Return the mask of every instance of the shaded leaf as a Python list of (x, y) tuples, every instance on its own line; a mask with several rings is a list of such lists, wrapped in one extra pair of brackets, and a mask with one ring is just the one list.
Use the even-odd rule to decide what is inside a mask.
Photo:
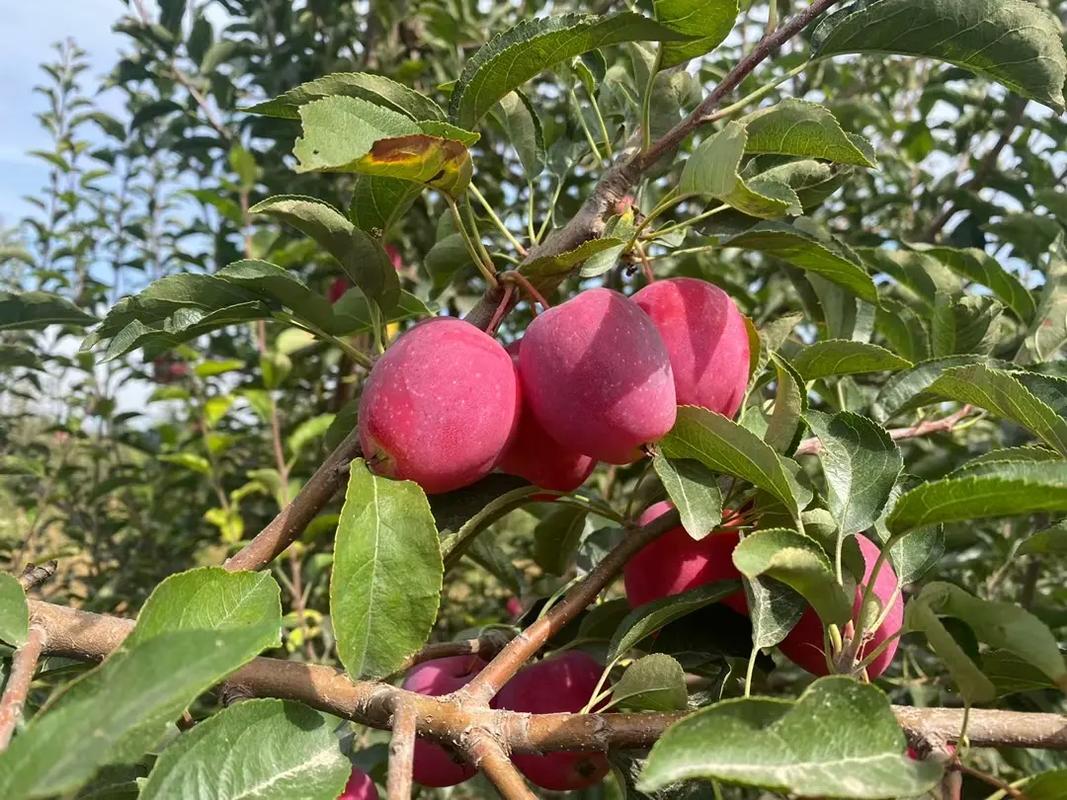
[(722, 521), (723, 499), (714, 473), (697, 460), (670, 459), (660, 454), (655, 454), (652, 464), (672, 503), (678, 511), (684, 528), (691, 538), (698, 541), (711, 533)]
[(885, 371), (895, 371), (913, 366), (911, 362), (879, 346), (862, 342), (839, 339), (817, 341), (805, 347), (793, 356), (791, 363), (806, 381), (817, 380), (829, 377)]
[(686, 709), (688, 696), (683, 668), (673, 657), (662, 654), (654, 654), (639, 658), (629, 665), (612, 688), (612, 704), (627, 710), (667, 712)]
[(40, 330), (54, 324), (71, 325), (85, 327), (98, 321), (93, 316), (83, 311), (67, 300), (57, 295), (36, 291), (18, 293), (0, 290), (0, 330)]
[(28, 635), (29, 617), (28, 606), (24, 591), (19, 581), (13, 576), (6, 573), (0, 573), (0, 641), (14, 647), (19, 647), (25, 643)]
[(814, 158), (872, 168), (876, 166), (845, 132), (830, 110), (815, 103), (792, 98), (788, 98), (776, 104), (743, 117), (739, 121), (748, 131), (748, 140), (744, 150), (748, 153), (788, 155), (803, 158)]

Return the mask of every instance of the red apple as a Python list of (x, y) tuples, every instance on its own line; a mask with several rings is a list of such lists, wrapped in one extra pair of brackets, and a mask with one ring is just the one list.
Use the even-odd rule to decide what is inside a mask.
[[(516, 434), (497, 467), (503, 472), (521, 477), (535, 485), (548, 490), (570, 493), (583, 484), (595, 468), (596, 462), (593, 458), (573, 451), (552, 439), (540, 424), (526, 403), (522, 409)], [(509, 345), (506, 349), (517, 365), (521, 346), (521, 339)]]
[(617, 464), (629, 463), (640, 456), (640, 445), (657, 441), (673, 427), (676, 411), (674, 383), (667, 351), (654, 324), (633, 302), (616, 292), (602, 288), (585, 291), (570, 300), (541, 313), (527, 328), (520, 353), (519, 369), (524, 397), (542, 428), (556, 441), (595, 459)]
[(328, 299), (331, 304), (336, 304), (352, 286), (348, 278), (344, 276), (337, 276), (330, 284), (327, 295)]
[(368, 775), (358, 768), (353, 768), (349, 779), (343, 791), (337, 800), (379, 800), (379, 795), (376, 786)]
[[(448, 694), (463, 687), (488, 664), (477, 655), (464, 655), (430, 660), (417, 665), (408, 672), (402, 684), (404, 689), (428, 696), (438, 696)], [(475, 775), (476, 769), (437, 743), (419, 738), (415, 741), (413, 779), (424, 786), (437, 787), (454, 786)]]
[[(542, 714), (579, 711), (589, 702), (604, 670), (589, 654), (576, 650), (569, 650), (524, 668), (504, 686), (492, 703), (492, 707), (520, 712)], [(556, 791), (566, 791), (588, 787), (600, 781), (609, 770), (609, 764), (604, 754), (597, 752), (555, 752), (542, 755), (516, 754), (512, 756), (513, 762), (531, 782), (540, 787)]]
[[(799, 666), (815, 675), (826, 675), (828, 670), (824, 653), (824, 628), (815, 611), (809, 607), (794, 628), (779, 646), (782, 653)], [(874, 582), (873, 593), (883, 605), (891, 602), (890, 611), (858, 654), (859, 660), (900, 631), (903, 621), (904, 610), (902, 597), (898, 591), (898, 579), (890, 563), (887, 559), (882, 565)], [(861, 612), (863, 588), (870, 580), (881, 549), (866, 537), (857, 533), (856, 539), (865, 562), (864, 580), (856, 589), (853, 611), (853, 620), (858, 619)], [(867, 668), (868, 676), (873, 680), (882, 674), (893, 660), (900, 640), (895, 638)]]
[(744, 319), (733, 301), (722, 289), (706, 281), (690, 278), (675, 278), (653, 282), (635, 294), (632, 299), (651, 319), (660, 333), (670, 357), (678, 404), (700, 406), (731, 418), (736, 414), (744, 397), (749, 375), (749, 339)]
[(491, 472), (512, 438), (519, 420), (519, 388), (511, 358), (500, 344), (473, 325), (454, 318), (439, 317), (420, 323), (398, 338), (373, 367), (360, 400), (358, 424), (363, 454), (378, 474), (416, 481), (428, 493), (444, 493), (473, 483)]
[[(727, 511), (721, 528), (714, 530), (699, 541), (693, 539), (681, 525), (671, 529), (645, 546), (629, 560), (624, 569), (624, 582), (627, 598), (633, 608), (661, 598), (678, 594), (712, 582), (731, 579), (740, 580), (741, 576), (732, 561), (732, 553), (741, 538), (735, 529), (742, 519), (736, 511)], [(646, 525), (675, 507), (669, 502), (664, 501), (651, 506), (640, 516), (639, 525)], [(736, 612), (747, 614), (748, 609), (744, 591), (740, 590), (722, 601)]]

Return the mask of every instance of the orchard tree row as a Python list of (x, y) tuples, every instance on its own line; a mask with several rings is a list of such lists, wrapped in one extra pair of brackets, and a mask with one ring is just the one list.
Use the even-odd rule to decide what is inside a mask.
[[(50, 182), (31, 202), (37, 210), (0, 242), (0, 369), (4, 369), (0, 546), (0, 797), (9, 798), (525, 798), (841, 797), (1062, 797), (1067, 785), (1064, 553), (1067, 549), (1067, 226), (1064, 7), (1058, 0), (655, 0), (639, 3), (318, 2), (137, 0), (116, 24), (129, 48), (97, 87), (73, 41), (58, 46), (39, 90)], [(96, 106), (97, 88), (121, 99), (122, 115)]]

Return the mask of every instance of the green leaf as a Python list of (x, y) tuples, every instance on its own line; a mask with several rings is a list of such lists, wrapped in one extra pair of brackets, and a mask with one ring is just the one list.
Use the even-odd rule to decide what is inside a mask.
[(722, 242), (722, 247), (734, 247), (759, 251), (786, 261), (800, 268), (814, 273), (847, 289), (860, 298), (872, 304), (878, 305), (877, 290), (870, 276), (860, 262), (835, 241), (821, 241), (795, 227), (777, 222), (763, 222), (749, 230)]
[(1022, 321), (1028, 323), (1032, 321), (1036, 313), (1036, 304), (1032, 294), (1027, 290), (1016, 276), (1005, 269), (991, 256), (977, 248), (962, 249), (914, 244), (912, 247), (939, 260), (959, 275), (987, 287)]
[(6, 573), (0, 573), (0, 640), (13, 647), (19, 647), (25, 643), (28, 635), (29, 619), (28, 605), (26, 600), (25, 593), (19, 581), (14, 577)]
[(803, 431), (801, 423), (802, 417), (807, 409), (807, 394), (802, 378), (792, 366), (776, 354), (772, 354), (771, 359), (775, 367), (777, 387), (773, 410), (763, 437), (764, 441), (778, 452), (792, 454), (795, 450)]
[(954, 368), (984, 362), (985, 358), (978, 355), (958, 355), (922, 361), (892, 376), (883, 384), (872, 406), (875, 419), (884, 422), (909, 407), (914, 399), (920, 397), (937, 379), (943, 373)]
[(888, 529), (896, 536), (913, 529), (939, 523), (1021, 515), (1043, 511), (1067, 511), (1067, 461), (1041, 463), (1005, 462), (989, 462), (981, 474), (964, 474), (960, 477), (950, 477), (922, 484), (901, 496), (886, 521)]
[(1037, 691), (1047, 689), (1057, 689), (1056, 685), (1043, 673), (1023, 659), (1010, 652), (1001, 650), (995, 650), (981, 654), (981, 666), (983, 673), (993, 682), (998, 698), (1018, 693)]
[[(339, 263), (347, 276), (371, 298), (382, 298), (382, 304), (388, 308), (395, 304), (399, 289), (399, 281), (395, 269), (380, 243), (370, 238), (330, 204), (315, 198), (296, 195), (277, 195), (250, 207), (249, 212), (270, 216), (295, 228), (313, 239)], [(320, 321), (315, 323), (321, 327), (329, 327)], [(322, 297), (328, 311), (329, 302)]]
[(106, 764), (134, 762), (161, 737), (185, 708), (198, 696), (267, 647), (279, 646), (280, 590), (268, 573), (229, 573), (219, 568), (203, 568), (167, 577), (146, 601), (133, 632), (102, 664), (69, 686), (44, 712), (38, 714), (0, 757), (0, 795), (11, 800), (71, 793), (90, 780), (95, 771)]
[(521, 91), (513, 91), (501, 98), (498, 105), (499, 111), (498, 118), (522, 165), (527, 182), (531, 182), (543, 171), (545, 164), (545, 144), (541, 124), (536, 112), (527, 97)]
[(1060, 24), (1052, 14), (1025, 0), (876, 0), (852, 4), (824, 18), (813, 33), (813, 52), (817, 56), (858, 53), (899, 54), (940, 59), (994, 80), (1023, 96), (1045, 104), (1060, 112), (1064, 110), (1063, 88), (1067, 74), (1067, 61), (1062, 44)]
[(529, 278), (551, 278), (565, 275), (593, 256), (603, 252), (617, 248), (624, 244), (621, 240), (613, 238), (602, 238), (587, 241), (575, 248), (555, 255), (537, 257), (528, 261), (521, 266), (520, 271)]
[(996, 689), (992, 682), (958, 642), (926, 602), (914, 597), (906, 605), (903, 632), (922, 632), (928, 643), (947, 668), (966, 703), (980, 703), (992, 701), (996, 696)]
[(304, 135), (296, 141), (293, 152), (298, 159), (297, 171), (353, 172), (402, 179), (442, 190), (455, 197), (462, 194), (470, 180), (472, 165), (465, 141), (476, 140), (476, 135), (440, 123), (416, 122), (401, 114), (355, 97), (333, 96), (311, 102), (298, 108)]
[(667, 712), (687, 709), (688, 695), (683, 668), (673, 657), (663, 654), (652, 654), (638, 659), (629, 665), (612, 688), (612, 704), (626, 710)]
[(752, 628), (752, 639), (753, 647), (762, 648), (770, 648), (780, 643), (789, 633), (807, 609), (808, 604), (803, 597), (790, 587), (776, 581), (757, 578), (746, 582), (745, 589)]
[(671, 622), (711, 604), (719, 602), (740, 589), (742, 585), (737, 581), (719, 581), (704, 585), (686, 592), (650, 602), (631, 611), (618, 626), (611, 640), (607, 657), (609, 661), (633, 648), (646, 638)]
[(793, 518), (799, 518), (799, 509), (793, 486), (782, 459), (773, 449), (751, 432), (723, 416), (702, 408), (687, 406), (680, 406), (674, 427), (659, 444), (660, 452), (669, 459), (695, 459), (711, 470), (741, 478), (766, 491), (781, 502)]
[(691, 37), (700, 37), (690, 42), (665, 42), (661, 44), (659, 58), (659, 69), (666, 69), (710, 53), (724, 41), (733, 28), (739, 12), (739, 0), (654, 0), (653, 5), (657, 20), (672, 29)]
[(837, 582), (833, 567), (823, 548), (814, 540), (795, 531), (786, 529), (758, 530), (742, 539), (733, 552), (733, 561), (738, 570), (749, 579), (766, 576), (785, 583), (805, 598), (816, 611), (824, 624), (844, 625), (851, 616), (853, 600)]
[(1067, 554), (1067, 521), (1061, 521), (1060, 523), (1033, 534), (1024, 540), (1015, 551), (1016, 555), (1053, 554), (1058, 555)]
[(633, 13), (621, 13), (609, 17), (569, 14), (524, 20), (509, 30), (497, 35), (468, 59), (453, 89), (449, 110), (451, 121), (465, 128), (473, 128), (500, 99), (544, 70), (594, 49), (629, 41), (687, 41), (688, 37), (641, 15)]
[(903, 467), (903, 458), (898, 448), (885, 430), (865, 417), (849, 412), (841, 412), (832, 416), (811, 410), (806, 416), (809, 424), (822, 445), (819, 457), (827, 483), (829, 508), (842, 534), (846, 537), (868, 529), (881, 516)]
[(697, 196), (715, 198), (750, 216), (769, 219), (790, 214), (798, 215), (803, 212), (799, 199), (787, 184), (767, 179), (754, 179), (747, 184), (739, 175), (739, 168), (746, 148), (747, 132), (739, 122), (729, 122), (722, 129), (699, 145), (684, 165), (677, 188), (678, 196)]
[(392, 227), (408, 210), (424, 189), (420, 185), (404, 180), (377, 175), (357, 175), (354, 183), (352, 197), (349, 208), (349, 218), (355, 226), (377, 239), (382, 239)]
[(489, 476), (473, 486), (435, 498), (438, 503), (446, 501), (451, 505), (458, 501), (463, 507), (463, 513), (445, 512), (451, 519), (443, 517), (438, 505), (434, 512), (440, 520), (441, 530), (454, 530), (455, 532), (443, 538), (441, 544), (446, 570), (455, 565), (477, 537), (494, 523), (513, 511), (531, 502), (542, 490), (514, 477), (500, 474)]
[(335, 96), (354, 97), (404, 115), (415, 121), (444, 119), (444, 112), (434, 101), (415, 91), (382, 75), (363, 73), (333, 73), (300, 85), (271, 100), (244, 109), (251, 113), (296, 120), (300, 118), (299, 110), (303, 106), (316, 100)]
[(839, 339), (817, 341), (802, 349), (792, 357), (791, 363), (806, 381), (823, 379), (828, 377), (886, 371), (894, 371), (912, 367), (911, 362), (884, 348), (868, 343)]
[(1051, 248), (1045, 274), (1046, 279), (1037, 311), (1020, 353), (1019, 359), (1023, 364), (1044, 361), (1054, 357), (1067, 341), (1067, 245), (1062, 234)]
[(562, 575), (566, 570), (581, 540), (585, 527), (587, 513), (586, 509), (572, 506), (563, 506), (553, 510), (538, 523), (534, 530), (534, 558), (538, 565), (551, 574)]
[(1041, 462), (1062, 460), (1061, 456), (1055, 452), (1041, 447), (1027, 446), (1000, 448), (989, 451), (974, 458), (957, 468), (953, 473), (959, 473), (980, 464), (984, 464), (989, 462), (1002, 461)]
[(905, 755), (906, 739), (885, 695), (877, 688), (840, 675), (818, 679), (795, 701), (770, 698), (727, 699), (692, 715), (671, 726), (653, 747), (638, 785), (644, 791), (654, 791), (684, 780), (701, 779), (722, 781), (803, 796), (842, 798), (883, 798), (919, 796), (939, 782), (943, 768), (934, 762), (909, 760)]
[(1067, 786), (1067, 769), (1060, 769), (1039, 774), (1032, 777), (1020, 788), (1025, 789), (1025, 795), (1028, 800), (1064, 800)]
[(298, 796), (307, 800), (335, 800), (343, 790), (352, 768), (334, 732), (340, 720), (295, 702), (273, 699), (253, 699), (225, 708), (185, 733), (165, 749), (155, 764), (140, 794), (141, 800), (164, 800), (181, 797), (203, 800), (238, 800), (251, 797), (282, 800)]
[(966, 296), (953, 299), (940, 292), (936, 296), (931, 326), (931, 342), (934, 355), (941, 357), (954, 354), (989, 352), (995, 343), (990, 335), (992, 327), (1000, 316), (1003, 307), (990, 297)]
[(872, 168), (877, 167), (842, 129), (840, 124), (829, 109), (814, 103), (797, 99), (788, 98), (775, 105), (756, 111), (737, 121), (747, 129), (748, 137), (744, 152), (752, 154), (773, 154), (817, 159)]
[(0, 330), (41, 330), (53, 324), (71, 325), (83, 327), (94, 324), (97, 320), (91, 315), (78, 308), (69, 301), (57, 295), (36, 291), (18, 293), (0, 290)]
[[(373, 328), (373, 322), (367, 298), (360, 292), (350, 290), (333, 305), (335, 320), (332, 332), (336, 335), (352, 335), (371, 332)], [(402, 290), (397, 304), (384, 318), (385, 324), (434, 315), (434, 311), (415, 295)]]
[(333, 315), (329, 301), (324, 296), (312, 291), (292, 272), (266, 261), (252, 260), (240, 260), (227, 265), (214, 274), (216, 278), (232, 285), (246, 289), (263, 299), (291, 309), (295, 317), (319, 328), (329, 330), (333, 325)]
[(1014, 375), (1005, 371), (992, 369), (982, 364), (947, 369), (929, 387), (928, 391), (936, 395), (983, 408), (1000, 417), (1013, 420), (1031, 431), (1048, 446), (1067, 456), (1067, 420), (1033, 393)]
[(338, 656), (351, 676), (377, 678), (391, 673), (424, 644), (436, 618), (443, 578), (443, 568), (436, 526), (426, 498), (419, 486), (409, 481), (396, 481), (374, 475), (361, 459), (353, 462), (334, 547), (334, 563), (330, 585), (331, 618), (337, 641)]
[(719, 526), (722, 520), (723, 499), (714, 473), (697, 460), (670, 459), (658, 453), (653, 458), (653, 467), (673, 505), (677, 508), (684, 528), (691, 538), (699, 541)]

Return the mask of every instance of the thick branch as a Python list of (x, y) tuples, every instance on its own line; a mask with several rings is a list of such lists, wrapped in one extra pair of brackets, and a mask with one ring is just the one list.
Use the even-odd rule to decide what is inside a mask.
[(582, 612), (620, 573), (629, 559), (647, 544), (679, 523), (679, 514), (674, 511), (661, 516), (645, 527), (627, 532), (626, 538), (618, 545), (583, 579), (575, 585), (555, 607), (513, 639), (458, 695), (480, 706), (486, 705), (510, 678), (555, 634)]
[[(784, 44), (806, 28), (838, 0), (816, 0), (808, 8), (791, 18), (787, 23), (763, 38), (748, 55), (736, 64), (695, 110), (644, 151), (632, 146), (624, 150), (614, 165), (604, 173), (575, 216), (562, 228), (556, 231), (539, 246), (531, 250), (525, 261), (544, 256), (556, 255), (573, 249), (602, 233), (610, 209), (625, 196), (646, 170), (674, 149), (698, 128), (709, 121), (713, 112), (731, 92), (763, 62)], [(479, 302), (464, 318), (485, 330), (503, 297), (500, 287), (490, 287)], [(565, 276), (558, 276), (537, 286), (544, 291), (552, 290)]]
[(507, 756), (503, 748), (486, 734), (479, 733), (472, 736), (467, 752), (468, 757), (472, 764), (484, 772), (504, 800), (536, 800), (536, 797), (529, 788), (524, 778)]
[[(448, 697), (428, 697), (378, 683), (351, 680), (331, 667), (258, 657), (227, 679), (255, 696), (291, 699), (374, 728), (390, 729), (393, 709), (399, 701), (413, 704), (416, 710), (418, 733), (458, 747), (464, 732), (476, 727), (490, 732), (513, 752), (533, 753), (564, 750), (642, 749), (650, 747), (681, 714), (555, 714), (535, 715), (475, 708)], [(97, 662), (117, 647), (133, 627), (133, 622), (33, 600), (29, 601), (34, 622), (48, 632), (44, 653)], [(971, 709), (967, 730), (971, 745), (986, 747), (1019, 747), (1067, 750), (1067, 717), (1056, 714)], [(963, 709), (892, 707), (905, 732), (912, 737), (954, 741), (963, 725)]]
[(0, 751), (5, 750), (11, 739), (23, 709), (39, 659), (47, 640), (47, 634), (44, 628), (38, 625), (32, 625), (29, 630), (26, 643), (16, 649), (12, 657), (10, 674), (3, 694), (0, 698)]
[(289, 546), (303, 531), (310, 522), (332, 498), (345, 480), (349, 463), (360, 455), (358, 432), (354, 429), (327, 458), (292, 501), (250, 542), (240, 551), (225, 562), (224, 567), (230, 571), (262, 569)]
[(398, 703), (392, 722), (392, 734), (389, 749), (387, 785), (387, 800), (409, 800), (412, 792), (414, 750), (417, 719), (416, 708), (409, 703)]
[[(887, 430), (891, 438), (895, 441), (925, 437), (936, 433), (949, 432), (973, 411), (973, 406), (966, 405), (948, 417), (931, 420), (926, 420), (914, 426), (891, 429)], [(794, 456), (817, 454), (822, 451), (822, 441), (814, 437), (802, 441), (795, 452)]]

